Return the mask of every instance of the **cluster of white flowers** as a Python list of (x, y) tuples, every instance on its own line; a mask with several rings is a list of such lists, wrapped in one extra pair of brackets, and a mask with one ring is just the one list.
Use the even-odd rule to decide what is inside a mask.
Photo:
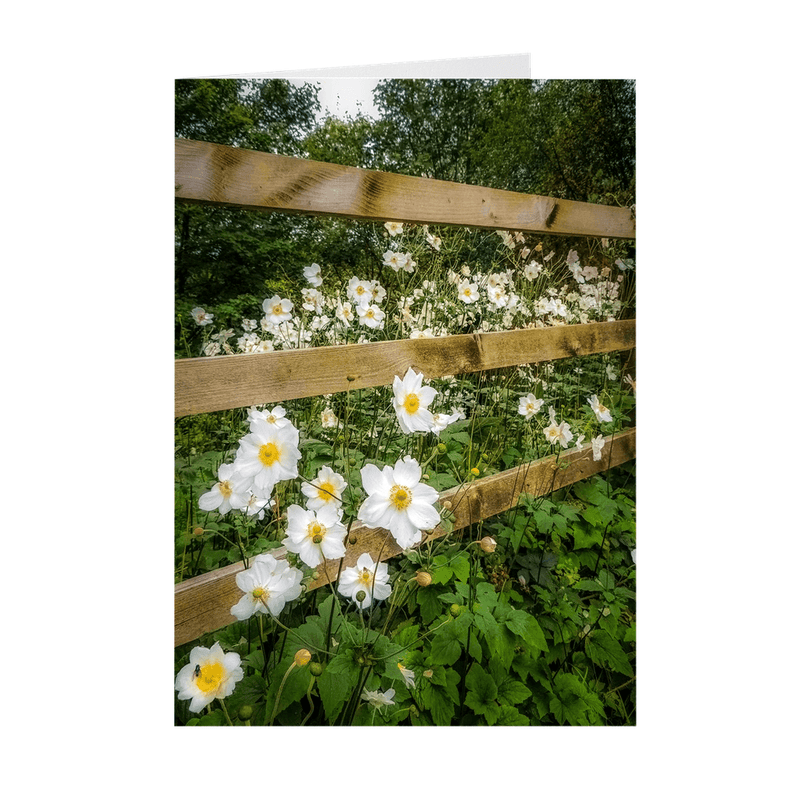
[(262, 519), (276, 483), (298, 476), (297, 463), (301, 455), (298, 448), (299, 432), (285, 416), (285, 410), (279, 405), (270, 411), (261, 412), (252, 407), (248, 414), (250, 432), (240, 439), (238, 451), (232, 464), (221, 464), (218, 471), (218, 482), (197, 500), (199, 507), (205, 511), (215, 510), (222, 515), (232, 510), (238, 510), (250, 515), (257, 515)]

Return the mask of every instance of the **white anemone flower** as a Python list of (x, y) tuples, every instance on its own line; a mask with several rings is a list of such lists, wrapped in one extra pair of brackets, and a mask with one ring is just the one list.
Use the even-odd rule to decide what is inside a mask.
[(324, 428), (336, 428), (339, 424), (338, 418), (330, 407), (326, 407), (321, 413), (321, 426)]
[(206, 312), (202, 307), (197, 307), (192, 309), (191, 313), (197, 324), (201, 326), (204, 326), (212, 323), (214, 315)]
[(556, 426), (554, 420), (543, 432), (548, 442), (552, 444), (560, 443), (563, 448), (567, 448), (570, 441), (574, 438), (574, 434), (570, 431), (570, 425), (566, 422), (562, 422)]
[(431, 487), (421, 483), (421, 468), (417, 461), (406, 455), (402, 460), (398, 460), (394, 467), (385, 466), (380, 471), (376, 465), (368, 464), (361, 469), (362, 485), (368, 496), (359, 509), (358, 519), (369, 527), (389, 530), (401, 548), (405, 550), (420, 542), (423, 530), (432, 530), (440, 521), (440, 515), (433, 505), (438, 499), (438, 493)]
[(536, 398), (533, 393), (529, 393), (529, 394), (520, 398), (519, 402), (518, 413), (526, 418), (526, 420), (530, 420), (535, 414), (539, 412), (543, 405), (544, 400), (540, 398)]
[(430, 233), (427, 225), (423, 225), (423, 232), (425, 236), (427, 242), (434, 250), (439, 251), (442, 243), (441, 238)]
[(431, 432), (435, 433), (437, 436), (451, 424), (464, 418), (463, 415), (456, 413), (451, 414), (441, 413), (435, 413), (433, 416), (433, 420), (431, 428)]
[(253, 406), (248, 409), (248, 421), (252, 430), (253, 424), (259, 421), (271, 426), (282, 428), (292, 425), (291, 421), (287, 418), (285, 409), (281, 406), (275, 406), (271, 411), (267, 409), (260, 411)]
[(383, 255), (383, 265), (391, 267), (396, 273), (405, 266), (406, 259), (403, 253), (387, 250)]
[(189, 711), (197, 713), (216, 699), (222, 699), (232, 694), (236, 683), (244, 677), (239, 653), (224, 653), (217, 641), (211, 648), (197, 646), (191, 650), (188, 664), (181, 669), (176, 677), (175, 688), (178, 692), (178, 700), (191, 700)]
[(302, 309), (318, 314), (322, 313), (324, 309), (324, 297), (320, 291), (314, 288), (307, 289), (305, 288), (301, 290), (303, 300), (302, 305)]
[(291, 300), (287, 299), (282, 299), (276, 294), (270, 299), (263, 301), (262, 307), (265, 313), (267, 321), (275, 325), (290, 320), (292, 315), (293, 304)]
[(413, 368), (409, 368), (402, 381), (399, 376), (395, 376), (393, 384), (394, 399), (393, 404), (403, 433), (407, 435), (413, 432), (427, 432), (432, 429), (433, 421), (433, 416), (428, 407), (437, 394), (436, 390), (429, 386), (422, 386), (423, 374), (414, 372)]
[(243, 477), (253, 478), (253, 491), (263, 497), (271, 495), (272, 490), (277, 482), (298, 477), (297, 463), (301, 456), (298, 446), (299, 442), (299, 431), (291, 424), (284, 427), (278, 427), (259, 421), (251, 422), (251, 433), (244, 436), (240, 441), (234, 465)]
[(339, 508), (342, 504), (342, 493), (348, 484), (341, 475), (335, 472), (328, 466), (323, 466), (318, 472), (314, 483), (302, 482), (301, 491), (307, 497), (306, 506), (312, 510), (317, 510), (329, 505)]
[(239, 620), (245, 620), (258, 613), (271, 615), (277, 617), (282, 611), (286, 604), (298, 598), (302, 592), (303, 572), (283, 560), (279, 560), (268, 554), (263, 554), (255, 557), (250, 563), (250, 567), (236, 575), (236, 584), (244, 594), (238, 603), (231, 608), (231, 614)]
[(543, 265), (536, 262), (536, 261), (532, 261), (523, 268), (523, 275), (528, 281), (532, 281), (537, 278), (543, 268)]
[(404, 683), (408, 688), (415, 689), (415, 672), (403, 666), (402, 662), (399, 662), (397, 666), (403, 678)]
[(343, 541), (347, 532), (341, 521), (342, 510), (333, 505), (327, 505), (317, 510), (305, 510), (301, 506), (294, 504), (287, 508), (287, 536), (282, 542), (288, 551), (298, 554), (303, 562), (311, 568), (315, 568), (324, 560), (339, 559), (345, 555), (346, 548)]
[(347, 295), (357, 306), (369, 305), (372, 298), (372, 287), (370, 282), (361, 280), (357, 276), (353, 276), (348, 283), (347, 290)]
[(219, 481), (213, 486), (211, 490), (198, 497), (198, 504), (201, 510), (206, 511), (216, 510), (220, 514), (225, 514), (232, 509), (237, 509), (246, 504), (250, 480), (238, 473), (234, 464), (221, 464), (218, 471)]
[(599, 402), (597, 395), (593, 395), (587, 399), (587, 401), (595, 415), (598, 422), (610, 422), (613, 420), (609, 409)]
[(591, 440), (592, 449), (593, 453), (593, 460), (597, 461), (601, 460), (602, 452), (605, 442), (604, 438), (601, 434)]
[(388, 221), (384, 223), (384, 226), (388, 232), (391, 237), (399, 236), (403, 234), (403, 222), (398, 222)]
[(310, 266), (304, 267), (303, 272), (308, 283), (313, 287), (318, 287), (322, 285), (321, 269), (319, 264), (313, 263)]
[[(382, 563), (376, 564), (368, 553), (364, 553), (358, 559), (355, 567), (346, 568), (341, 575), (338, 587), (340, 594), (353, 600), (359, 608), (365, 609), (371, 606), (373, 598), (378, 601), (387, 599), (390, 595), (392, 590), (388, 580), (388, 567)], [(358, 595), (361, 591), (365, 592), (363, 598), (359, 600)]]
[(361, 699), (377, 709), (390, 705), (394, 705), (395, 701), (393, 700), (395, 693), (395, 689), (390, 689), (385, 692), (381, 692), (377, 690), (369, 691), (364, 689), (361, 696)]
[(336, 318), (343, 322), (344, 326), (348, 329), (355, 318), (351, 303), (347, 302), (343, 303), (339, 302), (337, 306), (336, 314)]
[(478, 283), (469, 283), (467, 280), (458, 284), (458, 298), (463, 302), (470, 305), (480, 299), (479, 291)]
[(250, 491), (244, 505), (237, 507), (237, 510), (241, 510), (248, 516), (256, 516), (259, 521), (264, 519), (265, 513), (265, 508), (275, 506), (275, 501), (268, 498), (262, 498)]
[(370, 328), (375, 329), (382, 328), (385, 313), (377, 305), (374, 304), (365, 306), (358, 305), (357, 309), (360, 323)]

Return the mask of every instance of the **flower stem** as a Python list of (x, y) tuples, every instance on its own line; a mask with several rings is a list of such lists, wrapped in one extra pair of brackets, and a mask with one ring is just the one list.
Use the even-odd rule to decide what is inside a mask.
[(293, 668), (297, 665), (295, 661), (292, 661), (283, 678), (277, 693), (275, 702), (269, 724), (269, 726), (272, 726), (276, 717), (282, 692), (286, 681)]
[(233, 723), (230, 717), (225, 704), (221, 698), (217, 698), (222, 708), (227, 721), (229, 726), (233, 726)]

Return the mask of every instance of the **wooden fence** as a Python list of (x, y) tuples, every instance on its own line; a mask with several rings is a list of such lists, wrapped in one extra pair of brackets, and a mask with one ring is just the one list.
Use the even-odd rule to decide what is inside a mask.
[[(360, 169), (182, 139), (176, 143), (176, 200), (194, 203), (234, 206), (257, 210), (347, 217), (355, 219), (464, 226), (552, 234), (634, 239), (635, 225), (630, 210)], [(175, 417), (390, 384), (410, 367), (430, 378), (615, 351), (635, 351), (635, 320), (611, 322), (306, 349), (224, 357), (180, 359), (175, 361)], [(568, 450), (559, 455), (536, 460), (441, 493), (440, 503), (450, 503), (455, 531), (514, 507), (521, 493), (541, 496), (635, 457), (635, 427), (617, 433), (596, 462), (590, 448)], [(240, 562), (185, 581), (175, 587), (175, 646), (236, 621), (229, 609), (242, 597), (234, 578), (245, 566)], [(384, 560), (401, 552), (387, 532), (353, 524), (343, 567), (353, 566), (363, 552)], [(322, 563), (312, 589), (336, 579), (339, 561)], [(446, 531), (437, 527), (427, 538), (442, 536)], [(277, 558), (286, 554), (283, 549), (272, 552)]]

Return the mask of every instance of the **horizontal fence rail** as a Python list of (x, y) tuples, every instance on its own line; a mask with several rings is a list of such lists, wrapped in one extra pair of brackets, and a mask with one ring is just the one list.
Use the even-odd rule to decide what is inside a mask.
[(629, 209), (513, 192), (451, 182), (375, 171), (185, 139), (176, 139), (176, 199), (192, 203), (233, 206), (256, 210), (288, 212), (369, 220), (451, 225), (553, 234), (635, 239), (635, 221)]
[(611, 322), (567, 325), (556, 327), (458, 335), (445, 337), (332, 346), (264, 353), (181, 359), (175, 361), (175, 417), (217, 411), (390, 384), (396, 375), (403, 377), (409, 367), (422, 372), (427, 379), (558, 359), (632, 349), (635, 345), (635, 319)]
[[(608, 438), (600, 460), (594, 462), (591, 447), (568, 449), (557, 456), (550, 456), (453, 488), (440, 494), (440, 506), (448, 501), (451, 505), (453, 532), (514, 507), (523, 493), (536, 497), (541, 496), (633, 459), (636, 454), (635, 427)], [(185, 581), (175, 587), (175, 646), (181, 645), (236, 621), (229, 609), (240, 600), (242, 595), (236, 584), (236, 575), (244, 569), (243, 562), (234, 564)], [(369, 553), (375, 559), (385, 560), (402, 552), (388, 532), (382, 529), (373, 529), (356, 522), (350, 530), (350, 541), (342, 567), (354, 566), (360, 554)], [(317, 570), (318, 576), (309, 588), (317, 588), (337, 579), (338, 561), (325, 561)], [(447, 532), (439, 526), (427, 535), (426, 540), (442, 537)], [(285, 547), (271, 552), (277, 558), (285, 558)]]

